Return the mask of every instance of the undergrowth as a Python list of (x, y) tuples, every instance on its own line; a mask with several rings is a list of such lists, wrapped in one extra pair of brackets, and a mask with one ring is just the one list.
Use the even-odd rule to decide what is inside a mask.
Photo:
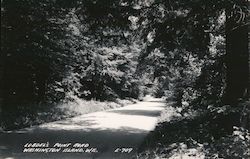
[[(222, 107), (191, 111), (184, 110), (176, 108), (171, 108), (170, 110), (175, 110), (175, 115), (170, 118), (166, 113), (154, 131), (150, 133), (140, 147), (139, 152), (135, 158), (146, 159), (212, 159), (210, 158), (217, 159), (221, 158), (230, 159), (246, 159), (250, 158), (250, 135), (249, 130), (250, 108), (246, 107), (249, 105), (249, 101), (247, 102), (243, 102), (234, 107), (228, 106), (224, 106)], [(169, 110), (169, 108), (165, 109)]]

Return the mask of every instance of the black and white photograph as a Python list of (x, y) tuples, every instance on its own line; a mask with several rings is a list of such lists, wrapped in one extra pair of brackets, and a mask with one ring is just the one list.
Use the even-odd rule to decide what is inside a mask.
[(1, 42), (0, 65), (0, 159), (250, 159), (250, 12), (250, 0), (244, 0), (1, 0)]

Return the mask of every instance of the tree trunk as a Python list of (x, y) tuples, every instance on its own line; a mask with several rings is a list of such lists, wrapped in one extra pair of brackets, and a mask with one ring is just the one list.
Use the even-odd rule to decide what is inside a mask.
[(1, 56), (0, 59), (0, 131), (1, 129), (1, 124), (3, 123), (1, 123), (3, 119), (2, 118), (3, 114), (2, 116), (3, 99), (4, 94), (3, 89), (3, 73), (4, 69), (3, 71), (4, 67), (3, 64), (4, 60), (3, 62), (3, 56)]
[[(250, 98), (250, 25), (248, 25), (248, 88), (247, 97)], [(250, 17), (248, 14), (248, 18), (247, 21), (249, 22), (250, 21)], [(250, 6), (248, 3), (248, 8), (250, 11)]]
[[(235, 104), (241, 99), (247, 96), (247, 92), (249, 92), (249, 62), (248, 39), (248, 26), (246, 25), (247, 21), (247, 19), (242, 17), (236, 14), (240, 14), (237, 12), (232, 17), (231, 11), (227, 10), (226, 29), (226, 59), (227, 73), (225, 98), (224, 99), (226, 104), (230, 104), (234, 105)], [(246, 11), (244, 15), (247, 15)]]
[[(4, 83), (3, 82), (4, 66), (4, 58), (5, 52), (3, 52), (3, 47), (4, 41), (3, 43), (4, 37), (5, 36), (3, 36), (5, 32), (3, 31), (5, 31), (2, 26), (2, 22), (1, 25), (1, 47), (0, 62), (0, 132), (1, 130), (1, 126), (3, 119), (2, 120), (3, 116), (3, 98), (4, 94), (3, 87)], [(3, 19), (2, 17), (4, 9), (5, 9), (2, 4), (3, 1), (1, 0), (1, 23)]]

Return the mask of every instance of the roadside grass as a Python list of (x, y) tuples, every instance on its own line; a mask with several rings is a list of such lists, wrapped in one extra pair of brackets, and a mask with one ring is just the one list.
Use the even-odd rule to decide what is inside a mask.
[(138, 153), (134, 158), (143, 159), (217, 159), (221, 158), (230, 159), (246, 159), (250, 158), (250, 140), (249, 125), (244, 128), (241, 127), (243, 118), (248, 116), (247, 121), (243, 122), (250, 125), (249, 120), (250, 108), (246, 107), (250, 102), (246, 102), (238, 105), (234, 108), (230, 107), (225, 107), (222, 109), (190, 111), (187, 113), (180, 113), (182, 112), (181, 108), (177, 108), (171, 107), (172, 103), (170, 102), (160, 118), (158, 126), (146, 138), (140, 147)]
[(136, 103), (136, 100), (128, 99), (117, 99), (114, 101), (100, 101), (92, 100), (88, 101), (84, 100), (80, 100), (73, 102), (65, 103), (57, 106), (56, 109), (58, 109), (58, 112), (60, 112), (63, 114), (61, 115), (63, 118), (72, 117), (78, 115), (80, 115), (94, 112), (107, 110), (121, 107), (125, 105)]

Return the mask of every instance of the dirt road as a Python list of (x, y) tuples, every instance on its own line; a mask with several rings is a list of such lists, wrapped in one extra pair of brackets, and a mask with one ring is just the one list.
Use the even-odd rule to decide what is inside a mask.
[[(107, 111), (91, 113), (60, 121), (53, 122), (13, 132), (4, 133), (0, 134), (0, 158), (7, 159), (58, 159), (56, 158), (65, 159), (86, 159), (90, 158), (111, 159), (117, 159), (121, 158), (128, 159), (135, 154), (138, 147), (143, 140), (150, 131), (153, 130), (157, 123), (157, 119), (164, 108), (164, 103), (162, 100), (152, 98), (149, 100), (130, 105), (120, 108)], [(58, 152), (50, 152), (52, 151), (60, 151)]]

